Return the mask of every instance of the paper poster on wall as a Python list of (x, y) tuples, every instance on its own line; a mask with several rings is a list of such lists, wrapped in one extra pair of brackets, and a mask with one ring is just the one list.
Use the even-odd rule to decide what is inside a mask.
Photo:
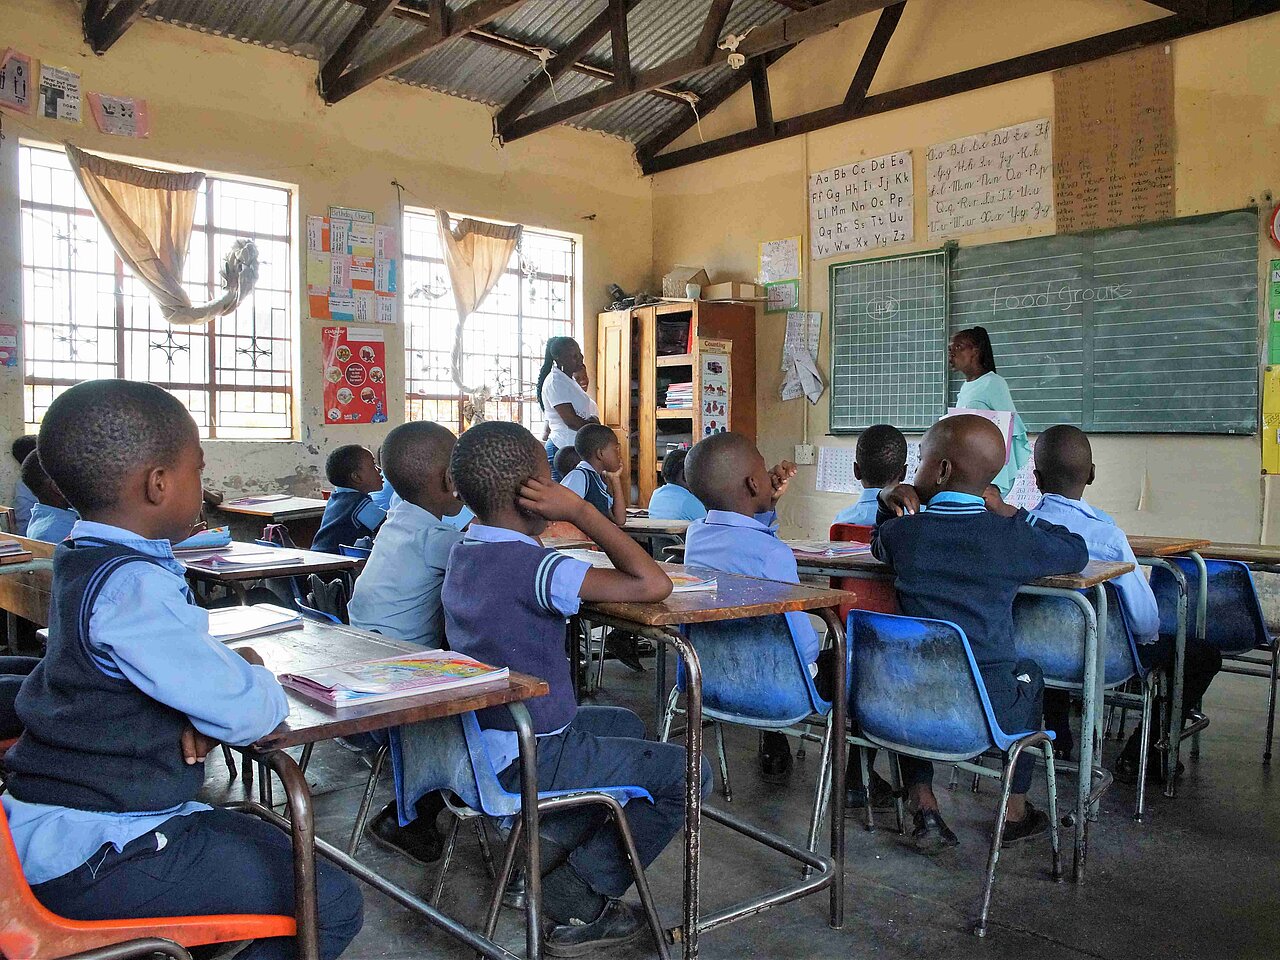
[(105, 134), (142, 139), (150, 136), (150, 121), (148, 105), (145, 99), (126, 97), (119, 97), (93, 92), (87, 94), (91, 113), (99, 130)]
[(16, 367), (18, 363), (18, 330), (15, 324), (0, 324), (0, 367)]
[(865, 251), (911, 241), (913, 237), (913, 179), (911, 151), (902, 151), (812, 173), (808, 178), (811, 258), (822, 259), (844, 253)]
[(698, 345), (700, 359), (699, 374), (699, 401), (703, 437), (729, 431), (731, 420), (731, 357), (732, 341), (700, 339)]
[(1004, 498), (1005, 502), (1017, 507), (1028, 510), (1034, 509), (1039, 503), (1042, 497), (1034, 476), (1034, 461), (1028, 460), (1016, 477), (1008, 496)]
[(1269, 266), (1268, 295), (1268, 326), (1269, 332), (1268, 363), (1273, 364), (1280, 363), (1280, 260), (1271, 260)]
[(76, 123), (81, 123), (81, 96), (80, 75), (65, 69), (41, 63), (39, 87), (39, 114), (45, 118), (63, 120)]
[(792, 311), (787, 314), (782, 360), (783, 379), (780, 389), (780, 398), (785, 401), (805, 396), (813, 403), (820, 397), (824, 387), (817, 369), (822, 316), (820, 312), (808, 312)]
[(374, 223), (373, 212), (334, 206), (327, 217), (312, 216), (307, 218), (307, 275), (310, 312), (313, 319), (349, 320), (353, 322), (395, 323), (399, 273), (396, 231), (393, 227)]
[[(828, 447), (820, 446), (818, 452), (816, 487), (819, 491), (845, 493), (856, 497), (861, 495), (863, 488), (854, 476), (855, 446)], [(907, 446), (906, 483), (913, 482), (920, 463), (920, 441), (909, 441)]]
[(794, 280), (765, 284), (767, 301), (765, 307), (765, 313), (782, 313), (797, 310), (799, 306), (799, 281)]
[(802, 237), (795, 236), (778, 240), (761, 242), (759, 246), (758, 263), (759, 263), (758, 282), (764, 284), (801, 278)]
[(346, 221), (373, 224), (375, 219), (374, 213), (368, 210), (331, 205), (328, 209), (330, 219), (341, 219)]
[(330, 223), (328, 217), (310, 216), (307, 219), (307, 233), (308, 251), (316, 253), (331, 253), (330, 232)]
[(930, 240), (1052, 221), (1054, 213), (1051, 124), (1047, 117), (930, 146), (927, 152), (927, 219)]
[(323, 327), (321, 331), (324, 384), (323, 398), (326, 424), (382, 423), (387, 421), (387, 407), (384, 335), (382, 329), (374, 327)]
[(0, 107), (9, 108), (25, 114), (30, 114), (34, 106), (36, 88), (34, 84), (33, 63), (30, 57), (9, 47), (0, 58)]

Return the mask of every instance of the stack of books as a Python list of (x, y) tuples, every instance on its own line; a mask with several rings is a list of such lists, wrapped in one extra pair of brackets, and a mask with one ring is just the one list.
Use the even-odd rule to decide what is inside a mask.
[(4, 537), (0, 542), (0, 565), (6, 565), (31, 561), (33, 557), (32, 553), (24, 548), (18, 541)]
[(217, 608), (209, 611), (209, 632), (214, 639), (224, 643), (301, 628), (304, 622), (300, 612), (270, 604), (256, 604), (254, 605)]
[(693, 385), (691, 381), (687, 383), (673, 383), (668, 386), (665, 399), (665, 408), (669, 410), (682, 409), (693, 409)]
[(508, 668), (496, 668), (452, 652), (436, 650), (425, 650), (380, 660), (350, 662), (300, 673), (283, 674), (279, 678), (282, 685), (321, 703), (340, 708), (446, 691), (475, 685), (508, 681)]
[(208, 556), (185, 556), (183, 561), (190, 565), (211, 570), (231, 570), (252, 567), (278, 566), (301, 562), (302, 556), (277, 549), (266, 549), (261, 551), (250, 551), (230, 553), (218, 553)]
[(815, 540), (795, 540), (786, 542), (795, 554), (805, 556), (823, 557), (832, 558), (869, 554), (871, 549), (869, 544), (854, 542)]

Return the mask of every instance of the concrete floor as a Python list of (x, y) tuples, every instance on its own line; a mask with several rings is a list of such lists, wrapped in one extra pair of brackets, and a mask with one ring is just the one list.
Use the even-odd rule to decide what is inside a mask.
[[(1266, 701), (1265, 681), (1224, 675), (1217, 678), (1205, 705), (1212, 719), (1198, 761), (1189, 760), (1173, 802), (1154, 789), (1146, 823), (1132, 822), (1133, 788), (1115, 784), (1103, 801), (1101, 820), (1092, 827), (1088, 883), (1082, 888), (1049, 880), (1049, 843), (1004, 852), (1000, 863), (987, 940), (972, 937), (996, 795), (994, 783), (975, 795), (964, 784), (954, 792), (945, 791), (946, 773), (940, 769), (938, 789), (946, 818), (961, 839), (961, 847), (930, 861), (902, 848), (889, 816), (873, 834), (849, 820), (845, 926), (837, 932), (826, 924), (827, 897), (819, 894), (703, 935), (700, 950), (706, 958), (822, 957), (1104, 958), (1274, 958), (1280, 950), (1280, 911), (1273, 915), (1280, 886), (1280, 813), (1270, 770), (1261, 763)], [(782, 788), (764, 785), (754, 774), (755, 734), (732, 727), (727, 734), (734, 787), (732, 811), (799, 841), (805, 833), (817, 762), (817, 748), (796, 764), (792, 783)], [(703, 827), (703, 908), (712, 910), (795, 876), (790, 862), (710, 822)], [(345, 956), (353, 960), (406, 960), (426, 957), (465, 958), (474, 955), (367, 887), (365, 927)], [(368, 769), (356, 757), (332, 743), (318, 746), (308, 777), (314, 783), (319, 835), (345, 846)], [(446, 911), (475, 927), (480, 924), (489, 887), (473, 833), (464, 829), (443, 901)], [(599, 702), (630, 706), (651, 724), (652, 673), (638, 676), (611, 662)], [(677, 839), (649, 871), (665, 924), (680, 918), (681, 846)], [(365, 841), (358, 856), (403, 885), (428, 897), (435, 874)], [(498, 938), (517, 953), (523, 953), (522, 915), (504, 909)], [(217, 759), (210, 761), (210, 791), (215, 797), (237, 794)], [(611, 952), (609, 960), (654, 956), (648, 946)], [(1062, 775), (1059, 795), (1070, 803), (1075, 780)], [(1064, 862), (1069, 868), (1071, 832), (1063, 831)], [(1033, 789), (1033, 800), (1043, 805), (1043, 776)], [(1108, 763), (1119, 744), (1108, 742)], [(389, 795), (384, 784), (377, 805)]]

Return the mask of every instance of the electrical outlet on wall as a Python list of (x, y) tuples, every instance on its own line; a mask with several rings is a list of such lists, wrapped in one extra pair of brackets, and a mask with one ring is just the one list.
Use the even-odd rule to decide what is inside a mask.
[(816, 458), (815, 445), (805, 443), (795, 445), (794, 452), (794, 462), (798, 465), (814, 465)]

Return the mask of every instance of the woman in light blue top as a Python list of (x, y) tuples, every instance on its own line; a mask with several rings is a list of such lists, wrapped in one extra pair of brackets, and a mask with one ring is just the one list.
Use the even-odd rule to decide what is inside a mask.
[(1003, 496), (1008, 496), (1018, 473), (1031, 457), (1031, 451), (1025, 426), (1014, 405), (1007, 381), (997, 373), (994, 355), (989, 336), (984, 327), (976, 326), (956, 332), (951, 339), (948, 349), (948, 358), (951, 367), (965, 376), (965, 382), (960, 388), (956, 403), (958, 408), (1004, 411), (1013, 413), (1013, 436), (1008, 460), (993, 482)]

